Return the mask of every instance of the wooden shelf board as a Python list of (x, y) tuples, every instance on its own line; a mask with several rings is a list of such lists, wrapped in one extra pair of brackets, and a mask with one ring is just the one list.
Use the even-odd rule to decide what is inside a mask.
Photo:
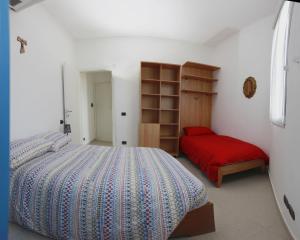
[(180, 81), (175, 81), (165, 80), (161, 80), (162, 83), (168, 84), (172, 84), (176, 85), (180, 84)]
[(161, 125), (178, 125), (180, 123), (172, 123), (164, 122), (160, 122)]
[(160, 82), (163, 83), (168, 84), (172, 84), (176, 85), (180, 84), (180, 81), (174, 81), (166, 80), (150, 79), (142, 79), (142, 82), (145, 83), (152, 83), (159, 84)]
[(189, 79), (202, 81), (209, 82), (215, 82), (219, 80), (211, 78), (210, 78), (198, 76), (196, 75), (195, 75), (186, 74), (182, 76), (182, 79), (188, 80)]
[(160, 136), (160, 139), (165, 140), (177, 140), (180, 138), (175, 136), (174, 137), (170, 136), (169, 136)]
[(158, 97), (161, 95), (159, 94), (154, 94), (146, 93), (142, 93), (142, 96), (151, 96)]
[(177, 111), (178, 113), (179, 109), (159, 109), (162, 111)]
[(169, 95), (163, 94), (160, 96), (165, 97), (170, 97), (179, 98), (179, 95)]
[(179, 123), (160, 123), (160, 125), (165, 126), (179, 126)]
[(156, 111), (159, 111), (161, 109), (155, 108), (142, 108), (142, 110)]
[(213, 71), (216, 71), (220, 69), (220, 67), (204, 64), (192, 62), (189, 61), (187, 62), (182, 66), (185, 67), (194, 68), (201, 69), (205, 69)]
[(142, 79), (142, 82), (147, 83), (154, 83), (159, 84), (160, 82), (160, 80), (156, 79)]
[(188, 93), (202, 94), (207, 95), (217, 95), (217, 93), (216, 92), (212, 92), (200, 91), (190, 90), (182, 89), (181, 92)]

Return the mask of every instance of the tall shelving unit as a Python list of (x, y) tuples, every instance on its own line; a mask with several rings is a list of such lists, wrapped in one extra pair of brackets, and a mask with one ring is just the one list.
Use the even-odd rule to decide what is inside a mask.
[(140, 146), (151, 147), (159, 147), (174, 156), (178, 156), (179, 140), (180, 110), (180, 86), (181, 66), (179, 65), (161, 63), (143, 62), (141, 64), (141, 114), (140, 137)]
[(213, 91), (214, 85), (218, 80), (215, 78), (215, 74), (220, 68), (218, 67), (204, 64), (191, 62), (187, 62), (182, 66), (181, 83), (181, 108), (180, 117), (181, 121), (180, 126), (181, 130), (185, 127), (198, 126), (202, 126), (211, 127), (212, 97), (218, 94)]

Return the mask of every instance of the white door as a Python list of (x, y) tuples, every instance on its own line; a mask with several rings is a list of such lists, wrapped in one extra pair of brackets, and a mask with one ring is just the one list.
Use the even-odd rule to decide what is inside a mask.
[(64, 78), (65, 92), (65, 111), (66, 123), (71, 125), (71, 132), (72, 142), (77, 144), (81, 143), (80, 134), (80, 126), (81, 128), (80, 119), (80, 96), (79, 98), (80, 75), (79, 71), (75, 69), (72, 65), (67, 63), (68, 64), (64, 64), (63, 69)]
[(112, 142), (112, 91), (112, 87), (111, 80), (110, 82), (98, 83), (96, 85), (96, 128), (97, 130), (96, 139), (100, 141), (111, 142)]

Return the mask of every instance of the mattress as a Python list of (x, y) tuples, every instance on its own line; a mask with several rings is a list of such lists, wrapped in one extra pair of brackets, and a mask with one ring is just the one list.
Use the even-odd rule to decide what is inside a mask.
[(10, 197), (10, 220), (22, 226), (48, 237), (58, 239), (167, 239), (189, 211), (201, 207), (207, 203), (207, 195), (204, 185), (178, 162), (178, 161), (162, 150), (149, 148), (105, 147), (69, 144), (57, 152), (49, 152), (24, 164), (11, 172)]
[(182, 152), (187, 155), (187, 157), (197, 165), (198, 165), (203, 172), (207, 175), (210, 180), (217, 182), (218, 180), (218, 171), (219, 167), (231, 164), (254, 160), (258, 159), (263, 160), (268, 163), (269, 158), (261, 149), (254, 145), (231, 137), (213, 134), (206, 134), (208, 135), (194, 136), (183, 136), (180, 141), (180, 147)]

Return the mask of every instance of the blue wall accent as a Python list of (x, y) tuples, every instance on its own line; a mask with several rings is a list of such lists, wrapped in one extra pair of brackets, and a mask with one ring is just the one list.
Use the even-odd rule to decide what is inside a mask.
[(9, 9), (7, 0), (0, 0), (0, 239), (3, 240), (7, 239), (8, 229), (8, 198), (9, 176), (9, 18), (8, 13)]

